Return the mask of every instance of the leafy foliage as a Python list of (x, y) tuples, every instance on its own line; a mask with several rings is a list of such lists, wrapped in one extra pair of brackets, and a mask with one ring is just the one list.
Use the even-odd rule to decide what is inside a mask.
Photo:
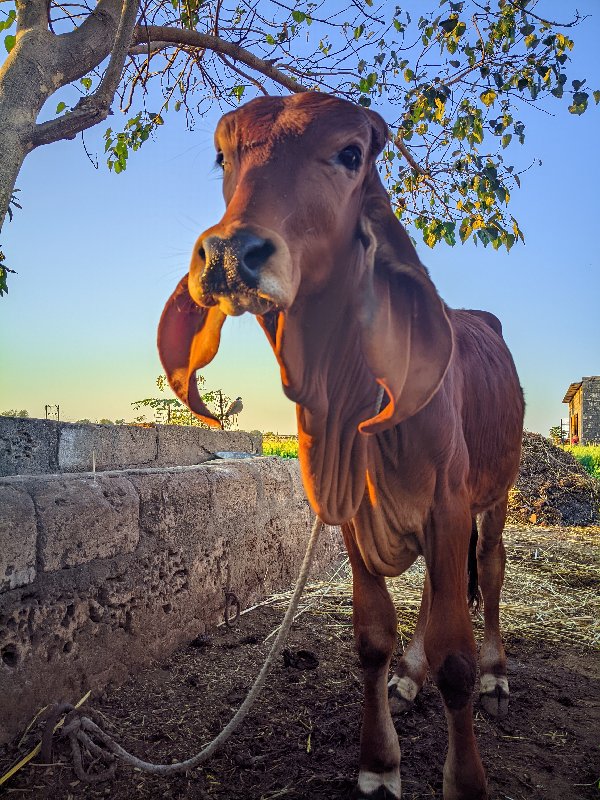
[[(391, 133), (380, 164), (397, 216), (429, 246), (466, 240), (508, 250), (525, 235), (509, 209), (511, 197), (532, 159), (520, 163), (518, 146), (526, 143), (525, 107), (549, 109), (558, 101), (575, 117), (586, 112), (591, 102), (600, 103), (600, 90), (590, 89), (584, 76), (569, 74), (574, 41), (570, 31), (586, 20), (577, 11), (573, 20), (545, 20), (542, 0), (442, 0), (415, 14), (387, 0), (345, 0), (303, 0), (291, 5), (274, 0), (148, 0), (140, 8), (117, 94), (126, 121), (121, 131), (111, 127), (105, 132), (105, 153), (109, 169), (118, 174), (126, 169), (129, 156), (157, 132), (169, 112), (184, 114), (189, 129), (215, 103), (225, 110), (257, 94), (310, 89), (329, 91), (367, 107), (384, 109)], [(56, 105), (56, 118), (38, 126), (46, 137), (35, 145), (71, 137), (107, 116), (106, 100), (99, 100), (107, 51), (98, 52), (95, 67), (72, 83), (83, 98), (72, 110), (63, 100)], [(39, 23), (58, 35), (79, 28), (99, 9), (49, 0)], [(7, 54), (15, 48), (16, 3), (8, 0), (0, 16)], [(81, 104), (92, 107), (95, 100), (106, 103), (89, 117), (75, 112)], [(0, 295), (6, 292), (7, 266), (0, 260)], [(26, 5), (32, 10), (43, 0), (30, 0)], [(79, 129), (71, 127), (84, 118)]]
[[(153, 413), (153, 422), (160, 424), (175, 425), (188, 425), (206, 428), (210, 427), (194, 416), (185, 405), (176, 398), (168, 397), (149, 398), (131, 403), (135, 410), (151, 409)], [(201, 398), (207, 406), (220, 421), (225, 429), (230, 429), (233, 425), (233, 419), (224, 415), (233, 400), (219, 390), (210, 390), (201, 393)], [(159, 375), (155, 383), (161, 393), (169, 387), (165, 375)], [(197, 376), (199, 389), (204, 387), (205, 379), (202, 375)], [(142, 423), (146, 422), (145, 415), (140, 415), (133, 422)]]
[[(438, 8), (414, 18), (400, 6), (372, 0), (342, 8), (331, 0), (301, 3), (293, 9), (274, 0), (259, 3), (247, 0), (228, 5), (218, 0), (190, 0), (184, 4), (152, 0), (145, 13), (152, 23), (221, 36), (270, 63), (303, 86), (330, 91), (369, 107), (374, 103), (391, 107), (391, 137), (381, 166), (397, 215), (432, 247), (442, 240), (451, 245), (472, 239), (486, 246), (510, 248), (525, 235), (508, 209), (512, 192), (520, 186), (523, 169), (508, 161), (508, 155), (525, 142), (526, 126), (520, 115), (525, 106), (545, 106), (564, 97), (570, 113), (578, 116), (587, 110), (591, 98), (584, 79), (570, 79), (567, 72), (574, 40), (565, 32), (584, 20), (579, 15), (563, 24), (542, 18), (537, 12), (541, 4), (528, 0), (496, 0), (485, 5), (471, 0), (441, 0)], [(146, 53), (130, 59), (120, 92), (123, 111), (143, 101), (150, 81), (160, 80), (164, 103), (157, 113), (143, 109), (129, 119), (122, 133), (106, 132), (108, 168), (123, 172), (130, 150), (136, 150), (162, 122), (167, 110), (183, 111), (191, 128), (216, 97), (221, 105), (235, 105), (259, 91), (277, 90), (269, 79), (207, 49), (199, 53), (182, 46), (153, 51), (149, 46)], [(593, 92), (597, 104), (600, 92)]]
[(0, 412), (0, 416), (6, 417), (25, 418), (29, 418), (29, 412), (25, 409), (18, 410), (16, 409), (11, 409)]

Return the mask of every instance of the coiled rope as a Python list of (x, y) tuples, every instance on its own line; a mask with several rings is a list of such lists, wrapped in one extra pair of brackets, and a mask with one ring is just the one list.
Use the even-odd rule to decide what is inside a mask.
[[(141, 760), (123, 748), (94, 721), (93, 716), (99, 721), (100, 715), (92, 711), (90, 716), (83, 715), (81, 710), (64, 703), (55, 705), (46, 723), (42, 741), (42, 757), (48, 761), (51, 754), (52, 734), (60, 716), (68, 711), (61, 734), (69, 738), (71, 746), (75, 771), (79, 779), (85, 782), (97, 782), (110, 779), (116, 771), (117, 759), (141, 771), (156, 775), (168, 775), (180, 773), (195, 768), (208, 760), (231, 736), (243, 721), (263, 687), (271, 667), (280, 654), (294, 619), (310, 570), (316, 548), (324, 523), (316, 516), (312, 529), (294, 592), (291, 598), (284, 618), (266, 659), (253, 685), (244, 701), (230, 721), (216, 737), (200, 751), (188, 759), (170, 764), (157, 764)], [(82, 752), (85, 748), (94, 758), (89, 771), (84, 769)], [(108, 767), (100, 771), (91, 771), (100, 761)]]

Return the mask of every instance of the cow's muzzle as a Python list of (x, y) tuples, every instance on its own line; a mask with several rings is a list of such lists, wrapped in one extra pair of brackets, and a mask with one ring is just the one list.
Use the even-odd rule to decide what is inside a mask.
[(238, 315), (248, 311), (255, 314), (263, 314), (275, 307), (286, 306), (290, 298), (288, 289), (290, 264), (288, 247), (276, 234), (264, 236), (259, 232), (239, 228), (227, 236), (220, 235), (213, 228), (201, 236), (197, 243), (190, 269), (190, 292), (194, 300), (204, 306), (219, 305), (225, 314)]

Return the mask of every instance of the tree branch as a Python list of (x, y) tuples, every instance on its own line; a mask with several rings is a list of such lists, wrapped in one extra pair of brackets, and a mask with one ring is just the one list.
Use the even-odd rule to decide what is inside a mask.
[(17, 14), (17, 32), (38, 27), (42, 27), (46, 30), (48, 23), (48, 8), (46, 0), (17, 0), (16, 6)]
[(139, 0), (124, 0), (122, 13), (117, 29), (108, 66), (98, 87), (92, 95), (82, 98), (74, 109), (63, 116), (35, 126), (31, 138), (32, 147), (50, 143), (63, 139), (72, 139), (80, 132), (105, 119), (110, 111), (110, 107), (122, 76), (123, 68), (136, 23)]
[(428, 175), (428, 172), (421, 167), (406, 147), (400, 135), (396, 135), (393, 141), (396, 147), (401, 153), (414, 171), (421, 175)]
[(139, 26), (135, 29), (132, 41), (134, 45), (145, 44), (153, 49), (155, 43), (177, 45), (195, 48), (202, 48), (226, 55), (235, 61), (239, 61), (293, 92), (309, 91), (308, 89), (297, 81), (276, 68), (271, 61), (265, 60), (256, 56), (240, 46), (216, 36), (183, 29), (163, 26)]

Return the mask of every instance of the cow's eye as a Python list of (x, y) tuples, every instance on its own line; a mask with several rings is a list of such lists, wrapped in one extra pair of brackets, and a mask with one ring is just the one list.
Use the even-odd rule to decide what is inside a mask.
[(222, 151), (218, 151), (216, 155), (216, 165), (222, 169), (224, 168), (224, 156)]
[(343, 166), (352, 171), (356, 171), (360, 168), (362, 161), (362, 152), (359, 146), (351, 145), (341, 151), (338, 156), (338, 160)]

